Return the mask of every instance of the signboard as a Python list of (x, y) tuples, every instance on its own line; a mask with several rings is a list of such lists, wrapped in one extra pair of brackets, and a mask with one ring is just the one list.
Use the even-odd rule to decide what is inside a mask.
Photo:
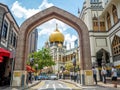
[(91, 76), (92, 75), (92, 71), (91, 70), (87, 70), (85, 71), (86, 75), (87, 76)]
[(14, 77), (20, 77), (21, 75), (21, 73), (19, 72), (14, 72)]

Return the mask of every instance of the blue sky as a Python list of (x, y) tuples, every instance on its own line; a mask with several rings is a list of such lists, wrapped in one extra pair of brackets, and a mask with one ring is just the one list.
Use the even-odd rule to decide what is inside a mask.
[[(0, 0), (0, 2), (5, 4), (8, 5), (8, 6), (12, 13), (15, 19), (19, 26), (28, 18), (33, 15), (40, 11), (41, 11), (52, 6), (55, 6), (67, 11), (68, 12), (69, 12), (74, 15), (78, 17), (78, 7), (81, 10), (84, 0), (16, 0), (18, 1), (14, 0)], [(55, 30), (56, 26), (55, 26), (57, 22), (58, 26), (58, 29), (63, 33), (65, 37), (65, 41), (67, 41), (67, 45), (68, 47), (71, 42), (71, 47), (75, 46), (73, 44), (74, 40), (78, 38), (76, 31), (74, 29), (67, 25), (62, 22), (55, 19), (53, 19), (43, 24), (38, 27), (37, 27), (39, 31), (38, 44), (38, 49), (42, 47), (43, 46), (45, 41), (48, 40), (49, 37), (48, 36)], [(49, 32), (49, 35), (48, 34)]]

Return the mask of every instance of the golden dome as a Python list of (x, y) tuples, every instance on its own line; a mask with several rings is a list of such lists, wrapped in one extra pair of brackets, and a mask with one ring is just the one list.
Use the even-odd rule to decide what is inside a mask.
[(49, 41), (52, 42), (64, 42), (64, 36), (58, 29), (56, 24), (56, 30), (52, 33), (51, 34), (49, 37)]

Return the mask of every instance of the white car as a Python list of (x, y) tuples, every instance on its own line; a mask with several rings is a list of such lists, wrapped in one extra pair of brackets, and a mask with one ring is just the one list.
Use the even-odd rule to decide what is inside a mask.
[(58, 79), (57, 75), (53, 74), (54, 75), (50, 75), (50, 79), (53, 80), (58, 80)]

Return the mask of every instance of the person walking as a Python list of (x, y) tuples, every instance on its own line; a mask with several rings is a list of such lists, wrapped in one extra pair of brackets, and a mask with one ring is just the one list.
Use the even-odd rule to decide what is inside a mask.
[(102, 79), (105, 84), (106, 82), (106, 78), (107, 72), (105, 67), (103, 67), (101, 71)]
[(94, 81), (96, 84), (97, 86), (97, 71), (94, 66), (93, 68), (92, 66), (93, 75)]
[(115, 67), (113, 65), (112, 67), (111, 74), (112, 78), (112, 82), (113, 82), (115, 88), (117, 88), (117, 71)]

